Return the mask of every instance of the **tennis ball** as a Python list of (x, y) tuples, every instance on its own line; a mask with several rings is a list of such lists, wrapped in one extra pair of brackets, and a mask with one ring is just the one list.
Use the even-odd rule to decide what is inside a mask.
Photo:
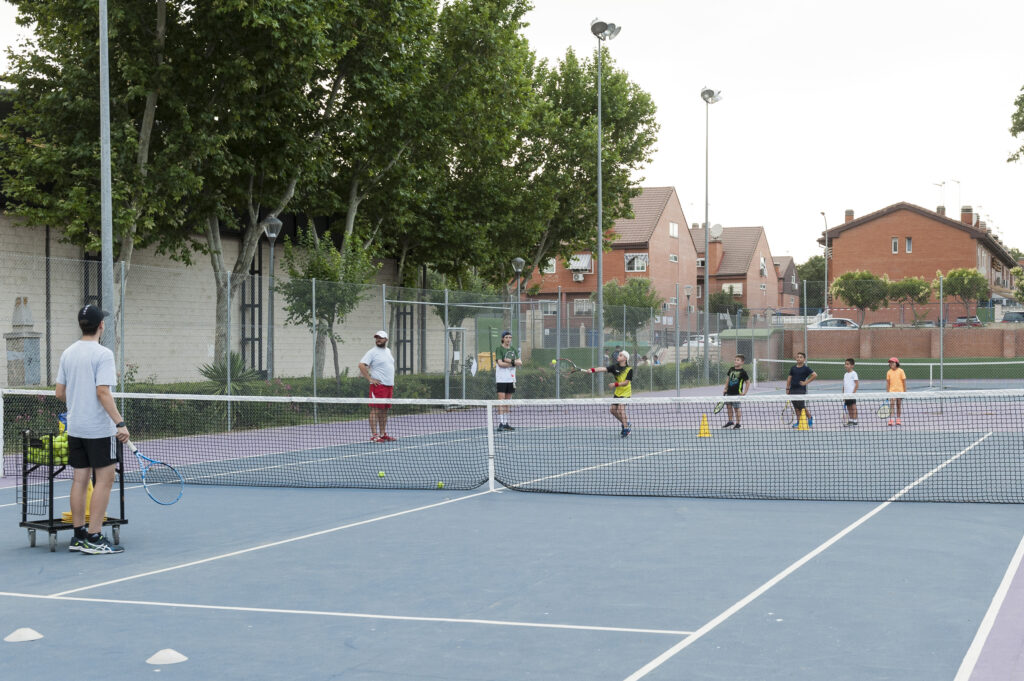
[(551, 361), (551, 365), (554, 366), (558, 365), (557, 364), (557, 359), (552, 359)]
[(437, 486), (439, 489), (444, 487), (444, 483), (443, 481), (439, 481), (437, 484)]
[(378, 474), (378, 476), (382, 478), (386, 475), (384, 471), (379, 471)]

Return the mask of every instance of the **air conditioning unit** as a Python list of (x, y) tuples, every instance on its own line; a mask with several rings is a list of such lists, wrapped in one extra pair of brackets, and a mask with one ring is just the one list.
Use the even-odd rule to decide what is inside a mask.
[(572, 278), (574, 282), (583, 282), (584, 280), (584, 273), (580, 273), (576, 272), (578, 273), (573, 273)]

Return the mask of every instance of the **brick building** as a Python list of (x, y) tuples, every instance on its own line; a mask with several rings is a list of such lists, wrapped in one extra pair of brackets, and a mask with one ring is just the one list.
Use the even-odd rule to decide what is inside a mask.
[[(631, 278), (644, 278), (650, 280), (653, 287), (666, 302), (661, 324), (671, 324), (670, 318), (675, 315), (677, 285), (682, 299), (685, 285), (697, 286), (696, 252), (678, 196), (673, 187), (651, 187), (643, 189), (640, 195), (632, 199), (633, 218), (617, 220), (605, 243), (611, 249), (603, 254), (603, 273), (604, 284), (615, 280), (622, 283)], [(592, 252), (577, 253), (568, 263), (552, 258), (525, 283), (533, 298), (555, 301), (560, 286), (564, 297), (568, 326), (591, 325), (593, 310), (593, 296), (597, 290), (596, 269)]]
[(791, 256), (781, 256), (773, 259), (778, 279), (778, 304), (779, 309), (795, 310), (799, 305), (800, 298), (799, 285), (795, 261)]
[(830, 282), (843, 273), (856, 270), (865, 270), (897, 280), (913, 276), (932, 281), (938, 271), (945, 272), (959, 268), (975, 268), (987, 278), (992, 295), (1012, 297), (1013, 279), (1010, 271), (1017, 263), (997, 236), (978, 219), (971, 206), (963, 206), (959, 220), (946, 216), (944, 206), (932, 211), (909, 203), (901, 202), (856, 219), (852, 210), (847, 210), (844, 224), (828, 229), (817, 242), (824, 245), (827, 236), (830, 253), (828, 277)]
[[(709, 239), (710, 291), (730, 290), (745, 309), (757, 311), (777, 307), (779, 299), (779, 278), (763, 226), (724, 228), (718, 238)], [(690, 230), (698, 259), (698, 298), (702, 305), (704, 300), (703, 293), (704, 231), (700, 226)]]

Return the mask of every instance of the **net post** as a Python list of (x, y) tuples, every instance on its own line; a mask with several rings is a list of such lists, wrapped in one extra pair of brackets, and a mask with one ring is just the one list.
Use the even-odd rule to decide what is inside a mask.
[(489, 491), (495, 491), (495, 462), (494, 439), (494, 433), (493, 404), (487, 404), (486, 409), (488, 460), (488, 481)]
[(6, 395), (5, 391), (0, 390), (0, 477), (3, 477), (4, 473), (4, 454), (5, 450), (4, 433), (4, 415)]

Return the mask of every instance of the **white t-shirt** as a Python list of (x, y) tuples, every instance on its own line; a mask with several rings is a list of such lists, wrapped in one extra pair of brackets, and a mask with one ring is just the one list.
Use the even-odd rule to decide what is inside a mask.
[(857, 372), (853, 370), (844, 373), (843, 384), (843, 393), (853, 393), (855, 388), (856, 383), (859, 379)]
[(67, 387), (67, 431), (70, 436), (92, 439), (108, 437), (116, 435), (116, 427), (97, 397), (96, 388), (101, 385), (116, 386), (117, 379), (113, 352), (96, 341), (79, 340), (64, 351), (61, 357), (56, 382)]
[(513, 362), (513, 367), (502, 367), (496, 364), (498, 360), (504, 360), (505, 356), (511, 353), (515, 359), (519, 359), (519, 355), (515, 348), (509, 347), (507, 349), (500, 345), (496, 349), (495, 353), (496, 361), (495, 367), (496, 383), (516, 383), (516, 369)]
[(379, 380), (384, 386), (393, 386), (395, 373), (395, 361), (389, 348), (374, 346), (364, 354), (360, 362), (368, 367), (371, 378)]

